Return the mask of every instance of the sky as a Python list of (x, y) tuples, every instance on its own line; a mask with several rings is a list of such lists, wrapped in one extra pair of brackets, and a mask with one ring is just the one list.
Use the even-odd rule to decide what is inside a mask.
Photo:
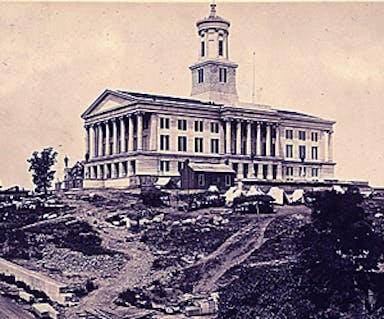
[[(209, 2), (126, 3), (0, 2), (0, 179), (4, 187), (15, 185), (31, 188), (31, 175), (26, 161), (34, 151), (50, 146), (59, 152), (56, 177), (62, 177), (64, 155), (68, 156), (71, 164), (84, 158), (85, 146), (84, 128), (80, 115), (106, 88), (180, 96), (190, 96), (191, 78), (188, 67), (197, 60), (199, 46), (195, 22), (209, 14)], [(344, 180), (367, 180), (372, 185), (384, 185), (384, 109), (384, 3), (234, 3), (217, 1), (217, 14), (231, 21), (229, 49), (230, 59), (238, 64), (237, 87), (241, 102), (250, 102), (252, 98), (253, 56), (255, 51), (255, 72), (256, 102), (270, 105), (275, 108), (299, 111), (336, 121), (334, 139), (335, 177)]]

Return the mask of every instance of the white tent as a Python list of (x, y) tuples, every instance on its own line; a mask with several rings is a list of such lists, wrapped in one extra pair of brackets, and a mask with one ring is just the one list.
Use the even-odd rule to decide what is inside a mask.
[(291, 194), (290, 199), (292, 203), (304, 203), (304, 190), (302, 189), (295, 189), (293, 193)]
[(270, 197), (274, 198), (274, 203), (281, 205), (282, 205), (285, 203), (289, 203), (290, 201), (287, 195), (283, 189), (274, 186), (273, 188), (272, 186), (267, 195), (272, 196)]
[(246, 196), (260, 195), (264, 195), (264, 191), (263, 193), (260, 189), (261, 188), (257, 188), (253, 185), (252, 185), (246, 194)]
[(341, 186), (337, 185), (333, 185), (332, 190), (336, 192), (337, 193), (344, 194), (345, 192)]
[(208, 189), (209, 192), (215, 193), (219, 193), (219, 190), (217, 186), (215, 185), (210, 185)]
[(234, 186), (228, 189), (228, 191), (224, 194), (226, 205), (226, 206), (230, 206), (233, 204), (233, 200), (238, 197), (242, 195), (243, 192), (242, 185), (240, 182), (237, 186)]

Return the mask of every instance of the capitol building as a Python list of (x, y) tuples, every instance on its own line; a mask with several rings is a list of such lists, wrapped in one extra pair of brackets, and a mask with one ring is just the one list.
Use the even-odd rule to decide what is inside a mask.
[(192, 85), (190, 98), (107, 89), (90, 105), (82, 115), (87, 135), (84, 188), (117, 187), (121, 188), (154, 183), (160, 178), (179, 177), (182, 169), (189, 163), (225, 164), (234, 171), (236, 179), (251, 182), (278, 182), (283, 183), (303, 181), (311, 184), (333, 178), (335, 165), (332, 155), (332, 135), (335, 122), (310, 115), (291, 111), (277, 109), (272, 106), (250, 103), (242, 103), (239, 99), (236, 87), (236, 72), (238, 65), (229, 59), (229, 36), (230, 22), (217, 15), (215, 4), (211, 4), (209, 16), (197, 22), (197, 31), (199, 56), (196, 62), (190, 66)]

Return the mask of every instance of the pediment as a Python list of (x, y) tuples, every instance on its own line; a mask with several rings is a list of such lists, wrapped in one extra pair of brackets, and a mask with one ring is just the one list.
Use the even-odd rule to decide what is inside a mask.
[(126, 105), (130, 103), (136, 101), (133, 99), (128, 97), (116, 95), (114, 92), (110, 92), (106, 91), (86, 110), (82, 116), (83, 117), (87, 116), (86, 117), (95, 115), (109, 111), (117, 108), (121, 106)]

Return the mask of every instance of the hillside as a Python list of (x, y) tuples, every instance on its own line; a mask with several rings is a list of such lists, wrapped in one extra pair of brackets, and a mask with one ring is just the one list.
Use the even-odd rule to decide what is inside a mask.
[[(222, 208), (203, 209), (187, 213), (164, 207), (152, 208), (143, 205), (136, 194), (106, 191), (93, 194), (83, 192), (54, 199), (67, 207), (52, 211), (53, 217), (48, 219), (42, 217), (45, 212), (38, 209), (17, 211), (3, 210), (0, 226), (5, 232), (0, 243), (2, 255), (28, 268), (40, 271), (70, 285), (80, 298), (77, 305), (70, 308), (61, 308), (64, 318), (133, 318), (147, 313), (157, 318), (184, 318), (178, 308), (188, 306), (187, 296), (209, 296), (214, 292), (219, 292), (219, 318), (302, 318), (308, 306), (304, 295), (302, 269), (300, 265), (303, 231), (311, 222), (311, 209), (304, 206), (276, 206), (276, 213), (257, 216), (233, 214), (230, 209)], [(374, 201), (366, 205), (372, 213), (377, 213), (381, 206)], [(375, 223), (377, 232), (381, 231), (381, 224)], [(175, 315), (163, 314), (174, 311)]]

